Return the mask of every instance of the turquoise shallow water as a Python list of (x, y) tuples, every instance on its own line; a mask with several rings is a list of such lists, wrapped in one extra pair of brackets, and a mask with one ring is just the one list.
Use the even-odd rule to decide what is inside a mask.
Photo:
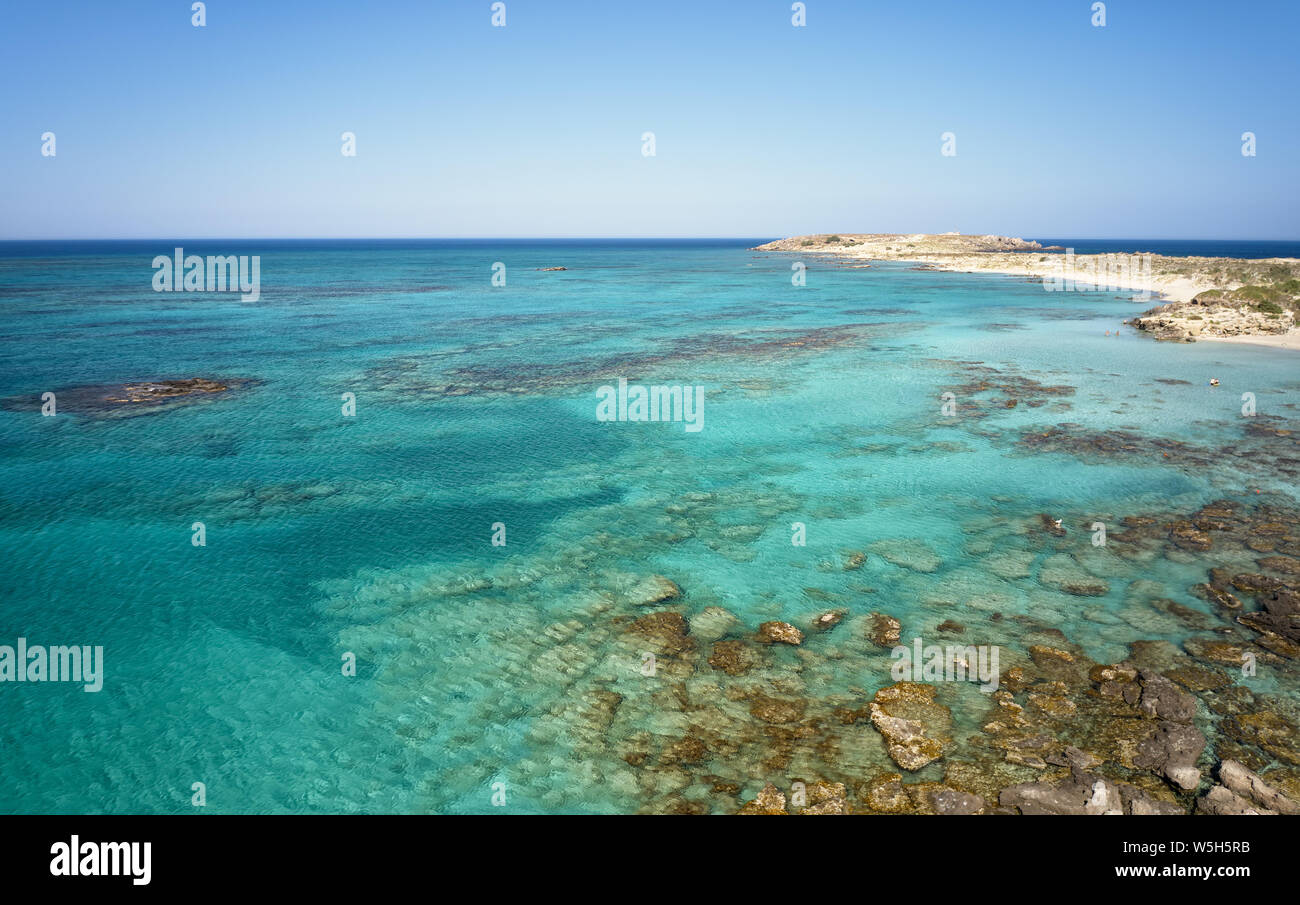
[[(1150, 304), (1108, 293), (1059, 294), (1015, 278), (928, 272), (893, 263), (858, 271), (810, 261), (805, 288), (790, 285), (790, 256), (751, 253), (745, 243), (183, 243), (192, 254), (261, 254), (262, 299), (152, 291), (150, 261), (175, 243), (76, 244), (0, 255), (0, 548), (4, 553), (1, 643), (103, 644), (106, 686), (96, 695), (62, 684), (0, 686), (0, 812), (190, 812), (191, 783), (206, 783), (209, 810), (227, 812), (489, 811), (493, 783), (505, 783), (512, 812), (635, 810), (642, 797), (619, 758), (592, 755), (594, 740), (574, 737), (563, 707), (595, 683), (632, 699), (644, 687), (633, 651), (595, 625), (629, 607), (628, 584), (657, 573), (679, 583), (688, 615), (721, 606), (749, 625), (841, 606), (856, 614), (885, 608), (911, 626), (930, 626), (953, 611), (991, 643), (1004, 641), (989, 614), (1029, 614), (1059, 627), (1097, 659), (1120, 659), (1133, 639), (1181, 640), (1187, 630), (1136, 599), (1155, 594), (1206, 610), (1187, 589), (1205, 577), (1202, 561), (1123, 561), (1080, 540), (1076, 560), (1109, 585), (1106, 594), (1082, 599), (1044, 584), (1041, 555), (1022, 570), (990, 557), (1019, 550), (1020, 524), (1046, 511), (1077, 525), (1144, 512), (1190, 511), (1219, 497), (1296, 500), (1295, 476), (1270, 466), (1270, 441), (1247, 432), (1240, 394), (1253, 392), (1263, 424), (1294, 424), (1300, 379), (1292, 353), (1243, 346), (1157, 344), (1120, 326)], [(256, 382), (202, 403), (128, 417), (69, 411), (42, 418), (40, 393), (84, 385), (197, 376)], [(623, 376), (637, 383), (703, 385), (705, 428), (596, 421), (596, 388)], [(1156, 446), (1112, 458), (1026, 447), (1023, 436), (1064, 423), (1079, 437), (1110, 430), (1190, 445), (1167, 460)], [(877, 689), (889, 673), (848, 656), (805, 677), (818, 690)], [(938, 562), (930, 571), (871, 554), (858, 569), (843, 569), (846, 551), (918, 541)], [(639, 730), (671, 732), (668, 718), (646, 704)], [(1014, 408), (979, 387), (980, 382), (1018, 386)], [(791, 522), (807, 525), (807, 547), (791, 545)], [(341, 674), (343, 651), (358, 655), (358, 676)], [(490, 284), (495, 261), (507, 264), (507, 286)], [(190, 544), (193, 522), (206, 524), (207, 546)], [(344, 392), (356, 394), (356, 417), (340, 414)], [(496, 522), (507, 525), (507, 546), (490, 544)], [(956, 417), (941, 412), (942, 393), (955, 393)]]

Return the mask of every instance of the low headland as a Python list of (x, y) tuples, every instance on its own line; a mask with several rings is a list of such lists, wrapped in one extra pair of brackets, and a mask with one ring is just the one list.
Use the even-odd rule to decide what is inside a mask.
[(848, 266), (864, 267), (877, 260), (911, 261), (938, 271), (1003, 274), (1043, 280), (1045, 289), (1063, 290), (1078, 286), (1099, 287), (1156, 294), (1168, 301), (1125, 322), (1159, 339), (1186, 342), (1205, 340), (1253, 343), (1300, 350), (1300, 258), (1243, 259), (1216, 257), (1178, 257), (1149, 253), (1076, 255), (1066, 249), (1010, 236), (946, 234), (820, 234), (791, 237), (757, 246), (757, 251), (830, 256)]

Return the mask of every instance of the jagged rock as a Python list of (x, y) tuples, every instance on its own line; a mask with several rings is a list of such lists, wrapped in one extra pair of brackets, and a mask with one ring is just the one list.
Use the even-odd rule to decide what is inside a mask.
[(1209, 790), (1206, 795), (1197, 800), (1196, 808), (1198, 813), (1227, 816), (1258, 815), (1276, 815), (1277, 812), (1262, 808), (1223, 786), (1217, 785)]
[(1080, 769), (1074, 769), (1069, 777), (1056, 784), (1041, 781), (1016, 785), (1002, 790), (999, 796), (1000, 805), (1026, 815), (1056, 814), (1073, 815), (1153, 815), (1186, 813), (1179, 805), (1153, 798), (1141, 790), (1128, 784), (1116, 783)]
[(1232, 576), (1231, 583), (1237, 590), (1252, 594), (1265, 593), (1272, 593), (1284, 589), (1285, 585), (1282, 581), (1259, 573), (1243, 573)]
[(948, 708), (935, 701), (935, 690), (932, 686), (908, 682), (901, 682), (877, 691), (870, 706), (871, 721), (885, 739), (889, 755), (897, 765), (908, 771), (918, 770), (942, 756), (951, 722), (951, 714)]
[(871, 642), (880, 647), (892, 647), (898, 644), (901, 636), (901, 625), (900, 621), (889, 615), (878, 613), (871, 613), (872, 625), (869, 635)]
[(1196, 712), (1196, 702), (1193, 696), (1182, 691), (1172, 682), (1163, 676), (1147, 671), (1143, 671), (1141, 680), (1142, 690), (1139, 707), (1143, 712), (1156, 718), (1181, 723), (1190, 723)]
[(788, 623), (776, 621), (769, 621), (760, 624), (757, 635), (758, 640), (764, 643), (783, 643), (793, 645), (801, 645), (805, 636), (796, 627)]
[(1241, 601), (1226, 589), (1216, 587), (1211, 584), (1197, 584), (1191, 588), (1192, 592), (1212, 603), (1229, 610), (1239, 610), (1243, 607)]
[(786, 802), (785, 795), (772, 784), (768, 782), (753, 800), (745, 804), (738, 813), (742, 815), (788, 815), (785, 808)]
[(1201, 775), (1195, 764), (1206, 745), (1206, 739), (1200, 731), (1191, 725), (1162, 720), (1155, 726), (1155, 731), (1138, 743), (1134, 765), (1163, 775), (1184, 790), (1194, 789), (1200, 783)]
[(1025, 783), (1003, 789), (999, 796), (999, 803), (1003, 806), (1017, 809), (1021, 814), (1032, 815), (1052, 814), (1091, 815), (1123, 814), (1123, 802), (1118, 788), (1110, 782), (1092, 774), (1074, 770), (1070, 778), (1055, 785), (1045, 782)]
[(1222, 761), (1219, 767), (1219, 780), (1222, 785), (1241, 798), (1250, 800), (1260, 807), (1280, 814), (1295, 815), (1300, 814), (1300, 804), (1265, 782), (1262, 778), (1239, 763), (1231, 759)]

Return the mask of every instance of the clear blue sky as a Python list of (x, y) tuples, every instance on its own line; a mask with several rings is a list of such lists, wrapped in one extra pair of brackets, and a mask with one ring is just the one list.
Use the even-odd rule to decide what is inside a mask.
[[(507, 27), (491, 27), (489, 1), (322, 2), (210, 0), (205, 29), (190, 26), (190, 0), (5, 3), (0, 36), (0, 238), (274, 236), (767, 236), (830, 231), (961, 231), (1068, 237), (1300, 238), (1299, 3), (1293, 1), (1111, 0), (1104, 29), (1091, 26), (1091, 0), (807, 1), (807, 27), (792, 28), (789, 1), (507, 0)], [(42, 158), (40, 136), (55, 131), (58, 157)], [(957, 157), (940, 155), (940, 134), (957, 135)], [(1242, 132), (1257, 134), (1257, 157), (1241, 156)], [(357, 134), (357, 157), (340, 154), (343, 131)], [(657, 157), (640, 154), (644, 131), (656, 133)]]

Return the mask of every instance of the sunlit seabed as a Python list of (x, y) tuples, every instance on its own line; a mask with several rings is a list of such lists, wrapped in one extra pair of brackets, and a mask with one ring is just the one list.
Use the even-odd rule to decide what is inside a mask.
[[(790, 259), (723, 245), (217, 248), (262, 255), (262, 300), (150, 292), (152, 247), (52, 261), (0, 258), (0, 395), (12, 400), (0, 414), (3, 642), (103, 644), (107, 678), (98, 695), (63, 684), (0, 686), (0, 811), (191, 812), (191, 784), (205, 782), (209, 812), (490, 812), (494, 783), (505, 783), (507, 812), (628, 812), (686, 798), (709, 810), (730, 811), (764, 784), (836, 769), (863, 780), (895, 769), (869, 722), (836, 736), (834, 754), (796, 748), (774, 762), (741, 703), (729, 710), (726, 688), (757, 684), (790, 698), (865, 702), (890, 679), (888, 653), (865, 640), (873, 611), (899, 618), (904, 635), (942, 643), (940, 621), (961, 622), (961, 643), (1003, 645), (1003, 667), (1022, 661), (1029, 633), (1050, 625), (1100, 663), (1124, 659), (1132, 642), (1205, 636), (1150, 603), (1163, 598), (1219, 619), (1191, 589), (1217, 561), (1211, 553), (1126, 558), (1091, 545), (1090, 523), (1146, 514), (1185, 516), (1214, 499), (1296, 503), (1295, 440), (1300, 373), (1292, 353), (1242, 346), (1157, 344), (1120, 325), (1150, 304), (1109, 293), (1050, 294), (1023, 279), (924, 272), (897, 263), (850, 271), (813, 263), (803, 289), (790, 285)], [(40, 416), (40, 393), (78, 385), (193, 376), (254, 378), (257, 384), (202, 403), (134, 417)], [(596, 387), (618, 379), (705, 387), (704, 426), (596, 422)], [(847, 611), (845, 622), (799, 648), (770, 649), (762, 669), (735, 683), (703, 662), (716, 637), (747, 638), (766, 619), (804, 625), (828, 610)], [(664, 603), (692, 625), (692, 659), (665, 653), (656, 677), (641, 675), (645, 642), (627, 625), (656, 608), (637, 605), (642, 581), (658, 574), (680, 585), (682, 598)], [(695, 731), (738, 744), (703, 761), (661, 756), (657, 770), (635, 760)], [(948, 689), (957, 734), (977, 732), (988, 702), (974, 688)], [(1263, 665), (1251, 688), (1295, 700), (1296, 672)], [(1094, 597), (1064, 591), (1050, 570), (1081, 571), (1106, 587)], [(1089, 444), (1109, 431), (1138, 437), (1132, 451), (1108, 455)], [(1038, 529), (1041, 513), (1063, 518), (1069, 534), (1046, 550)], [(1065, 423), (1063, 442), (1038, 447), (1023, 439)], [(1256, 396), (1259, 432), (1241, 415), (1243, 392)], [(492, 288), (490, 266), (507, 263), (508, 286)], [(342, 393), (356, 393), (356, 417), (341, 416)], [(791, 545), (793, 522), (806, 524), (807, 547)], [(190, 544), (194, 521), (206, 524), (207, 546)], [(346, 651), (359, 658), (356, 678), (339, 668)], [(496, 522), (506, 525), (507, 546), (490, 544)], [(956, 416), (942, 414), (943, 393), (955, 393)], [(1185, 444), (1167, 456), (1160, 437)]]

